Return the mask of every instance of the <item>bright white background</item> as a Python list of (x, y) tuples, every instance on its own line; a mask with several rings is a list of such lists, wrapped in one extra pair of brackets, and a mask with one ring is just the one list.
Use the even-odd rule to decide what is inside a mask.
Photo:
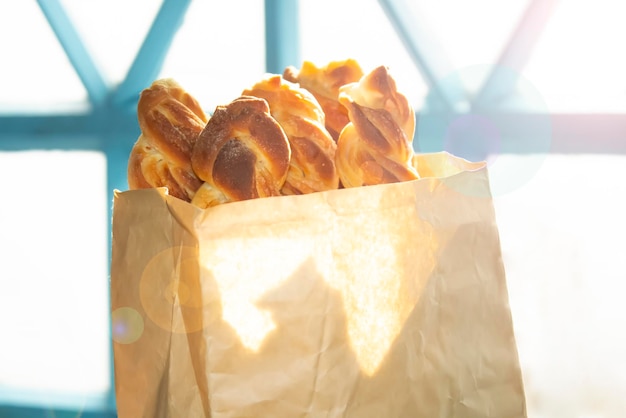
[[(622, 155), (551, 155), (547, 156), (527, 184), (494, 199), (531, 418), (621, 418), (626, 410), (626, 306), (623, 302), (625, 273), (626, 158)], [(20, 389), (105, 393), (109, 384), (106, 230), (105, 158), (97, 153), (58, 152), (17, 154), (1, 152), (0, 177), (5, 179), (0, 204), (0, 295), (0, 399)], [(550, 112), (598, 113), (626, 111), (626, 56), (623, 52), (625, 3), (617, 0), (561, 0), (522, 74), (541, 94)], [(177, 78), (208, 110), (230, 100), (262, 74), (264, 66), (263, 1), (238, 0), (226, 2), (194, 1), (168, 55), (161, 75)], [(0, 1), (0, 112), (71, 110), (84, 105), (87, 95), (34, 1)], [(381, 64), (390, 66), (399, 84), (418, 110), (429, 91), (375, 0), (301, 0), (301, 57), (322, 64), (330, 60), (356, 57), (366, 69)], [(417, 1), (414, 5), (456, 69), (494, 62), (527, 4), (527, 0)], [(122, 80), (159, 6), (159, 1), (99, 1), (63, 0), (64, 5), (110, 83)], [(500, 167), (532, 157), (501, 155), (496, 160)]]

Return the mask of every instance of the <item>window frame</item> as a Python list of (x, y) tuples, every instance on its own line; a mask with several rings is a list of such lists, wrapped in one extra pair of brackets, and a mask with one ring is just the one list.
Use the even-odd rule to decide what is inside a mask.
[[(140, 92), (152, 82), (158, 75), (174, 37), (192, 0), (164, 0), (124, 80), (117, 86), (107, 85), (100, 70), (92, 58), (59, 0), (36, 0), (87, 92), (89, 106), (84, 112), (72, 114), (17, 114), (0, 114), (0, 151), (47, 150), (86, 150), (103, 152), (106, 158), (107, 201), (112, 203), (114, 190), (127, 190), (126, 168), (128, 156), (135, 140), (140, 133), (135, 107)], [(298, 1), (286, 0), (265, 0), (266, 71), (272, 71), (298, 61), (297, 21), (298, 15)], [(110, 350), (110, 392), (104, 402), (86, 406), (80, 410), (65, 409), (53, 410), (56, 417), (112, 418), (117, 416), (115, 403), (114, 368), (111, 340)], [(48, 416), (50, 409), (42, 406), (15, 404), (0, 404), (0, 416), (21, 418)], [(108, 231), (107, 260), (111, 259), (111, 225), (108, 221)], [(112, 219), (112, 205), (107, 206), (107, 219)]]
[[(183, 20), (191, 0), (164, 0), (142, 45), (124, 80), (117, 86), (108, 85), (90, 55), (59, 0), (37, 0), (38, 4), (72, 64), (88, 94), (89, 106), (85, 112), (73, 114), (19, 115), (0, 114), (0, 151), (12, 151), (36, 149), (49, 150), (96, 150), (104, 153), (107, 161), (107, 202), (113, 202), (113, 191), (127, 189), (126, 170), (127, 159), (135, 139), (140, 133), (137, 123), (135, 105), (140, 92), (157, 77), (171, 43)], [(488, 78), (477, 98), (466, 97), (460, 88), (452, 93), (441, 91), (438, 81), (451, 67), (449, 63), (443, 62), (432, 39), (419, 31), (419, 19), (410, 12), (406, 0), (379, 0), (379, 4), (393, 24), (412, 59), (432, 91), (438, 92), (441, 100), (440, 117), (451, 118), (464, 114), (459, 104), (484, 107), (488, 113), (508, 118), (512, 126), (522, 127), (532, 125), (535, 119), (546, 115), (529, 113), (503, 112), (491, 100), (493, 88), (508, 91), (512, 89), (511, 81), (498, 80), (497, 75)], [(550, 114), (552, 129), (551, 153), (626, 153), (626, 142), (622, 133), (626, 133), (626, 115), (620, 113), (584, 114)], [(287, 65), (299, 65), (299, 0), (264, 0), (266, 59), (266, 71), (280, 74)], [(531, 0), (527, 10), (498, 61), (498, 65), (522, 68), (541, 32), (532, 29), (545, 25), (557, 0)], [(79, 411), (55, 411), (57, 417), (79, 416), (87, 418), (107, 418), (116, 416), (112, 347), (111, 343), (111, 391), (105, 404)], [(46, 409), (30, 406), (0, 404), (0, 415), (4, 417), (39, 417), (46, 415)], [(111, 257), (111, 226), (109, 221), (108, 230), (109, 238), (107, 260)], [(438, 145), (430, 138), (422, 139), (422, 143), (434, 147)], [(506, 139), (512, 141), (522, 141), (524, 136), (521, 132), (519, 137)], [(111, 220), (112, 208), (109, 204), (106, 216)], [(522, 147), (523, 152), (533, 152), (532, 147)]]

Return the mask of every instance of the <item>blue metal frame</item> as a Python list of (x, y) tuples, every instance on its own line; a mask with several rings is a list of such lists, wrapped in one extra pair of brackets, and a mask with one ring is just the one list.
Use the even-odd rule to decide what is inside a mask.
[(266, 71), (275, 74), (281, 74), (284, 69), (290, 65), (298, 66), (301, 64), (299, 54), (300, 48), (299, 44), (300, 40), (299, 31), (299, 0), (265, 0), (265, 23)]
[(105, 81), (82, 41), (73, 24), (58, 0), (37, 0), (39, 6), (46, 18), (74, 68), (87, 91), (91, 103), (96, 106), (101, 105), (106, 99), (108, 92), (108, 88)]
[[(91, 107), (86, 113), (66, 115), (0, 115), (0, 150), (13, 151), (31, 149), (99, 150), (106, 154), (108, 201), (112, 202), (114, 189), (126, 190), (126, 165), (130, 150), (139, 133), (135, 108), (139, 93), (157, 77), (173, 39), (183, 20), (191, 0), (164, 0), (160, 9), (127, 75), (118, 88), (107, 84), (62, 6), (59, 0), (36, 0), (87, 91)], [(393, 24), (411, 57), (432, 90), (440, 96), (442, 114), (447, 117), (462, 112), (469, 99), (460, 82), (457, 88), (444, 91), (438, 82), (452, 71), (451, 64), (447, 62), (430, 34), (424, 33), (417, 17), (411, 14), (406, 0), (378, 0), (381, 6)], [(553, 115), (553, 152), (607, 152), (626, 153), (626, 143), (619, 133), (626, 132), (626, 117), (622, 115)], [(265, 0), (266, 71), (279, 74), (287, 65), (299, 65), (299, 0)], [(533, 24), (545, 24), (549, 10), (556, 4), (556, 0), (534, 0), (498, 63), (520, 69), (535, 39)], [(106, 408), (100, 411), (54, 411), (53, 415), (42, 408), (34, 408), (0, 405), (0, 418), (59, 417), (110, 418), (116, 416), (113, 389)], [(484, 105), (493, 97), (492, 88), (510, 88), (512, 80), (507, 85), (495, 75), (487, 79), (475, 105)], [(531, 126), (534, 115), (510, 115), (520, 127)], [(108, 211), (109, 220), (112, 214), (110, 205)], [(579, 126), (571, 121), (580, 121)]]
[[(491, 73), (487, 77), (472, 103), (472, 107), (482, 109), (493, 108), (498, 106), (500, 100), (510, 95), (515, 88), (517, 78), (511, 76), (522, 71), (530, 57), (533, 48), (539, 39), (553, 12), (560, 0), (531, 0), (523, 16), (503, 50)], [(508, 68), (516, 71), (501, 71), (502, 68)]]
[(189, 6), (192, 0), (164, 0), (162, 5), (131, 67), (122, 83), (113, 96), (113, 103), (124, 106), (124, 105), (135, 106), (139, 93), (157, 78), (174, 37), (182, 23)]
[(449, 79), (449, 83), (454, 82), (454, 85), (446, 89), (441, 89), (441, 80), (452, 76), (454, 68), (445, 55), (443, 49), (431, 33), (425, 30), (425, 22), (413, 13), (406, 0), (379, 0), (380, 5), (393, 25), (401, 41), (430, 89), (438, 99), (437, 110), (448, 113), (463, 112), (468, 106), (468, 96), (463, 85), (460, 80)]
[(19, 406), (0, 406), (0, 417), (5, 418), (116, 418), (117, 416), (116, 412), (100, 411), (82, 411), (56, 410), (46, 410), (39, 408), (35, 408)]

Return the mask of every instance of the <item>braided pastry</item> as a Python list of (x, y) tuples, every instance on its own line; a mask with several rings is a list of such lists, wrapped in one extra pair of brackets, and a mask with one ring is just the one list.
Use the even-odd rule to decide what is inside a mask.
[(183, 200), (190, 201), (202, 183), (193, 172), (190, 160), (195, 141), (207, 122), (207, 118), (196, 100), (172, 79), (162, 79), (155, 82), (141, 93), (138, 103), (138, 118), (141, 134), (132, 149), (129, 158), (127, 177), (130, 189), (135, 189), (167, 186), (170, 194)]
[(243, 96), (224, 106), (218, 106), (198, 138), (191, 157), (191, 164), (198, 177), (204, 181), (191, 203), (203, 209), (222, 203), (279, 195), (287, 175), (291, 153), (289, 143), (282, 128), (270, 114), (267, 102), (262, 98)]
[(318, 67), (308, 61), (304, 61), (301, 68), (298, 70), (292, 66), (287, 67), (284, 71), (283, 76), (287, 81), (295, 82), (312, 93), (320, 104), (325, 114), (326, 124), (327, 129), (335, 141), (337, 140), (341, 131), (349, 121), (347, 111), (338, 101), (339, 89), (344, 85), (357, 81), (363, 76), (363, 72), (358, 62), (353, 59), (348, 59), (343, 61), (334, 61), (329, 63), (324, 67)]
[(337, 143), (336, 163), (342, 185), (346, 187), (352, 187), (396, 182), (417, 179), (419, 176), (412, 164), (413, 153), (412, 142), (415, 126), (415, 114), (406, 97), (398, 92), (394, 81), (386, 67), (380, 66), (363, 77), (359, 82), (346, 85), (340, 89), (339, 100), (348, 110), (350, 122), (342, 131)]
[(285, 80), (279, 75), (270, 75), (245, 91), (241, 94), (263, 98), (268, 102), (271, 114), (282, 127), (289, 141), (292, 152), (289, 169), (284, 186), (281, 190), (281, 194), (302, 194), (333, 189), (337, 189), (339, 180), (334, 161), (336, 148), (336, 144), (324, 126), (324, 114), (318, 102), (311, 93), (295, 84)]

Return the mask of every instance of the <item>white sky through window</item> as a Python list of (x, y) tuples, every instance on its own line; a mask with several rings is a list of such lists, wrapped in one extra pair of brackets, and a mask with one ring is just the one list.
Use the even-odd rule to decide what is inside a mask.
[[(2, 330), (2, 343), (0, 347), (0, 404), (6, 394), (19, 391), (56, 394), (68, 393), (87, 396), (105, 395), (109, 388), (109, 330), (107, 244), (106, 161), (102, 153), (77, 151), (22, 151), (18, 152), (0, 152), (0, 177), (16, 181), (5, 181), (3, 189), (3, 203), (0, 208), (0, 293), (4, 296), (0, 308), (0, 326)], [(49, 400), (52, 404), (56, 401), (53, 395)]]
[[(522, 75), (534, 83), (554, 112), (616, 112), (626, 108), (626, 59), (619, 53), (626, 31), (620, 20), (626, 10), (624, 3), (612, 0), (563, 0), (558, 3)], [(207, 109), (233, 97), (263, 72), (264, 44), (263, 2), (237, 0), (230, 2), (192, 2), (182, 28), (176, 36), (161, 75), (175, 76), (196, 95)], [(56, 110), (78, 105), (86, 100), (86, 93), (44, 17), (35, 2), (0, 2), (0, 32), (4, 39), (19, 39), (19, 42), (0, 42), (0, 53), (5, 64), (0, 69), (0, 111)], [(350, 55), (361, 59), (366, 69), (382, 63), (391, 67), (413, 103), (418, 107), (428, 89), (400, 43), (376, 0), (300, 0), (301, 58), (320, 63)], [(412, 11), (432, 32), (458, 72), (475, 65), (487, 65), (494, 62), (528, 5), (528, 0), (516, 0), (504, 3), (493, 0), (466, 2), (458, 0), (443, 0), (436, 2), (409, 2)], [(63, 5), (107, 82), (114, 86), (123, 79), (160, 5), (158, 0), (121, 1), (95, 1), (61, 0)]]
[[(626, 309), (621, 301), (624, 276), (623, 248), (625, 200), (624, 177), (625, 157), (612, 155), (549, 155), (532, 179), (511, 193), (494, 197), (529, 404), (529, 418), (620, 417), (625, 409), (626, 373), (622, 359), (626, 343), (620, 330), (626, 326)], [(0, 404), (19, 390), (106, 394), (110, 380), (107, 282), (107, 217), (106, 162), (101, 152), (0, 152), (0, 176), (6, 179), (0, 214), (0, 293), (7, 299), (0, 306), (0, 326), (4, 335), (0, 348)], [(522, 73), (545, 99), (549, 112), (598, 113), (626, 111), (626, 56), (624, 52), (626, 2), (611, 0), (561, 0)], [(193, 0), (159, 75), (177, 78), (209, 111), (233, 98), (265, 72), (263, 0), (238, 0), (223, 2)], [(35, 1), (0, 1), (0, 34), (5, 41), (0, 43), (0, 114), (61, 113), (85, 107), (87, 94)], [(365, 68), (387, 64), (417, 109), (429, 90), (376, 0), (300, 0), (301, 58), (319, 63), (356, 56)], [(412, 2), (417, 17), (427, 23), (457, 70), (494, 62), (529, 3), (525, 0), (421, 1)], [(114, 1), (60, 0), (109, 84), (113, 87), (122, 81), (160, 5), (160, 0)], [(512, 165), (529, 156), (500, 155), (497, 160), (499, 165)]]

